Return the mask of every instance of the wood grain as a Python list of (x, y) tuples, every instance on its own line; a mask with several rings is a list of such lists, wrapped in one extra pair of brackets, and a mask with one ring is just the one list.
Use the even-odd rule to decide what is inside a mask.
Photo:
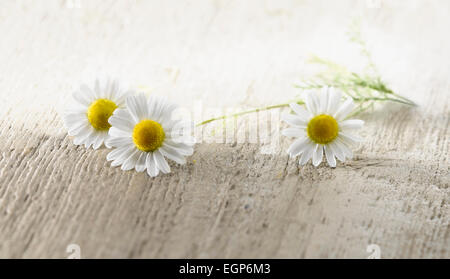
[[(2, 1), (0, 5), (0, 71), (0, 258), (65, 258), (67, 245), (74, 243), (81, 247), (82, 258), (367, 258), (366, 246), (373, 243), (380, 246), (382, 258), (450, 258), (449, 153), (450, 47), (448, 1), (275, 1), (75, 1), (75, 6), (65, 1)], [(389, 103), (361, 116), (367, 123), (362, 133), (366, 141), (355, 151), (355, 159), (332, 169), (324, 165), (299, 167), (296, 159), (289, 159), (285, 151), (291, 140), (282, 137), (272, 153), (263, 152), (266, 138), (259, 134), (256, 143), (229, 141), (225, 143), (202, 142), (196, 145), (194, 154), (184, 166), (171, 165), (173, 173), (155, 178), (132, 171), (124, 172), (106, 162), (107, 148), (96, 151), (74, 146), (63, 125), (61, 115), (72, 91), (82, 82), (104, 73), (119, 77), (139, 89), (152, 94), (164, 95), (192, 111), (200, 103), (204, 110), (253, 107), (287, 101), (299, 93), (291, 84), (316, 69), (305, 62), (308, 52), (324, 56), (357, 70), (363, 68), (364, 60), (345, 36), (349, 22), (356, 17), (362, 18), (364, 34), (379, 70), (396, 92), (411, 98), (420, 105), (415, 109)], [(265, 116), (261, 113), (256, 122), (244, 116), (236, 124), (237, 133), (246, 133)], [(206, 138), (223, 123), (216, 123), (202, 131)], [(276, 136), (280, 127), (274, 126), (270, 131)]]

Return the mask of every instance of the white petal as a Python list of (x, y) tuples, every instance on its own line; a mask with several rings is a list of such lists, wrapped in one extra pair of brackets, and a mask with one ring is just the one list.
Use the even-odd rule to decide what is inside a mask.
[(147, 99), (145, 95), (143, 94), (141, 94), (136, 96), (136, 100), (139, 112), (140, 112), (140, 120), (145, 119), (143, 118), (148, 118), (149, 113), (148, 112)]
[(147, 118), (148, 113), (147, 100), (146, 96), (142, 93), (139, 94), (134, 96), (129, 96), (126, 100), (126, 102), (127, 108), (130, 113), (132, 117), (136, 122), (140, 122), (142, 119)]
[(294, 128), (287, 128), (281, 131), (282, 135), (289, 137), (300, 137), (305, 135), (305, 131), (304, 129)]
[(123, 150), (123, 152), (118, 155), (113, 161), (111, 164), (111, 166), (118, 166), (124, 163), (124, 161), (130, 157), (134, 152), (137, 149), (133, 146), (129, 146), (127, 149)]
[(305, 150), (302, 154), (300, 160), (299, 159), (299, 164), (302, 165), (306, 164), (312, 156), (314, 151), (314, 145), (311, 143), (309, 143), (309, 144)]
[(345, 156), (343, 151), (340, 147), (340, 144), (335, 141), (330, 143), (329, 142), (328, 146), (334, 154), (338, 160), (339, 159), (342, 162), (346, 161), (345, 160)]
[(138, 149), (134, 149), (131, 154), (123, 163), (121, 167), (121, 169), (125, 171), (130, 170), (134, 168), (138, 159), (138, 157), (140, 154), (140, 153)]
[(106, 156), (107, 161), (109, 161), (117, 159), (121, 154), (129, 149), (133, 145), (126, 145), (122, 146), (113, 150), (107, 154), (107, 158)]
[(133, 124), (137, 124), (133, 121), (131, 114), (130, 114), (127, 109), (116, 109), (113, 114), (112, 117), (115, 117), (123, 119), (128, 121)]
[(106, 98), (109, 99), (111, 98), (111, 94), (110, 94), (112, 86), (112, 82), (110, 78), (108, 77), (106, 81), (105, 86), (103, 92), (101, 92), (102, 98)]
[(134, 125), (126, 119), (121, 118), (119, 117), (113, 116), (109, 118), (108, 121), (112, 126), (125, 132), (132, 133), (134, 128)]
[(89, 104), (96, 99), (95, 96), (95, 94), (87, 85), (83, 84), (80, 87), (81, 93), (85, 96), (84, 98), (88, 99), (89, 103)]
[(309, 93), (308, 95), (307, 93), (305, 100), (305, 104), (309, 112), (315, 115), (317, 114), (316, 99), (315, 93)]
[(309, 120), (311, 118), (311, 114), (299, 105), (300, 104), (295, 103), (291, 103), (290, 105), (289, 103), (290, 108), (295, 112), (300, 119), (300, 120), (306, 124)]
[(170, 140), (165, 140), (163, 144), (165, 147), (173, 149), (182, 155), (187, 156), (189, 156), (193, 154), (193, 148), (190, 146), (186, 144), (182, 143), (175, 143)]
[(345, 117), (354, 109), (354, 104), (353, 99), (349, 97), (340, 107), (334, 116), (337, 120), (341, 120), (346, 118)]
[(186, 162), (186, 160), (184, 156), (183, 156), (174, 149), (171, 148), (167, 146), (162, 146), (159, 150), (162, 154), (163, 155), (169, 159), (174, 161), (179, 164), (185, 164)]
[(166, 133), (166, 140), (168, 140), (174, 143), (175, 144), (181, 144), (191, 147), (196, 144), (196, 140), (193, 136), (187, 135), (174, 135), (171, 133)]
[(107, 136), (107, 134), (103, 132), (99, 132), (96, 137), (93, 143), (93, 149), (95, 150), (97, 149), (103, 144), (104, 140), (104, 135), (106, 134)]
[(125, 107), (127, 97), (134, 96), (135, 92), (131, 90), (125, 91), (120, 91), (120, 90), (116, 93), (115, 98), (115, 100), (116, 104), (120, 107)]
[(111, 100), (115, 100), (118, 92), (119, 90), (119, 83), (117, 79), (113, 79), (113, 80), (111, 84), (109, 95), (109, 97)]
[(148, 114), (149, 112), (148, 116), (150, 119), (154, 119), (156, 120), (157, 116), (156, 118), (157, 101), (157, 99), (153, 97), (151, 97), (147, 100)]
[(127, 147), (123, 146), (124, 147), (114, 149), (110, 152), (108, 153), (106, 157), (107, 161), (109, 161), (113, 160), (119, 156)]
[(122, 130), (115, 127), (111, 127), (108, 132), (111, 137), (131, 137), (132, 134), (128, 132), (128, 133)]
[(298, 139), (291, 144), (287, 151), (288, 154), (292, 157), (294, 157), (298, 155), (303, 152), (309, 146), (310, 142), (310, 141), (307, 137)]
[(178, 106), (168, 101), (166, 101), (164, 105), (162, 119), (171, 120), (172, 120), (173, 112)]
[(162, 171), (160, 172), (166, 173), (166, 174), (170, 172), (170, 167), (159, 150), (157, 150), (153, 152), (154, 159), (158, 168)]
[(146, 163), (147, 171), (148, 175), (152, 177), (156, 177), (158, 175), (159, 171), (157, 167), (156, 166), (156, 162), (154, 161), (152, 152), (148, 152), (147, 154)]
[(363, 141), (364, 140), (360, 137), (348, 134), (344, 132), (339, 132), (338, 137), (339, 137), (346, 142), (350, 143), (351, 144), (356, 144)]
[(339, 108), (339, 106), (341, 98), (341, 92), (338, 90), (334, 90), (334, 88), (330, 88), (329, 92), (329, 96), (328, 105), (327, 111), (329, 115), (334, 115)]
[(306, 123), (306, 122), (301, 119), (296, 115), (288, 113), (286, 113), (281, 116), (282, 120), (289, 124), (293, 126), (300, 127), (305, 127)]
[(323, 149), (324, 149), (322, 145), (317, 143), (313, 154), (313, 165), (317, 167), (322, 161), (323, 157)]
[(154, 98), (149, 100), (149, 108), (151, 108), (149, 111), (149, 116), (159, 122), (166, 116), (166, 118), (171, 118), (173, 110), (177, 107), (175, 105), (169, 102), (168, 102), (166, 98)]
[(135, 96), (130, 96), (126, 98), (126, 104), (128, 111), (135, 122), (136, 123), (138, 123), (140, 120), (140, 112), (139, 107), (136, 100)]
[(344, 153), (345, 157), (351, 159), (353, 157), (353, 153), (351, 149), (348, 147), (346, 143), (341, 140), (343, 139), (337, 138), (335, 141), (336, 143), (342, 151)]
[(96, 139), (97, 133), (94, 129), (92, 129), (90, 134), (89, 135), (84, 141), (85, 148), (89, 148), (92, 144), (93, 145)]
[(80, 104), (84, 106), (89, 107), (92, 101), (92, 98), (89, 98), (89, 95), (88, 95), (83, 92), (79, 91), (72, 93), (73, 98)]
[(75, 113), (67, 114), (63, 116), (64, 124), (65, 122), (66, 126), (71, 126), (79, 123), (80, 122), (86, 121), (88, 120), (87, 117), (86, 112), (81, 112), (83, 113)]
[(107, 133), (103, 133), (103, 141), (102, 141), (106, 148), (110, 149), (111, 148), (112, 148), (110, 145), (106, 144), (106, 142), (109, 138), (109, 134)]
[(76, 145), (80, 145), (84, 143), (87, 138), (88, 138), (91, 133), (93, 129), (90, 125), (88, 126), (84, 126), (83, 128), (77, 135), (74, 139), (73, 143)]
[(143, 172), (146, 168), (146, 161), (147, 153), (142, 151), (139, 151), (140, 154), (138, 160), (137, 160), (135, 168), (137, 172)]
[(90, 123), (89, 125), (88, 121), (80, 121), (79, 123), (71, 125), (68, 129), (68, 134), (71, 136), (77, 136), (85, 127), (87, 130), (88, 126), (90, 129)]
[(330, 148), (327, 148), (327, 146), (324, 147), (327, 161), (329, 165), (329, 166), (334, 167), (336, 167), (336, 160), (333, 153)]
[(320, 104), (319, 113), (327, 113), (328, 103), (328, 99), (329, 99), (328, 95), (329, 87), (323, 87), (319, 96), (320, 97), (319, 102)]
[(112, 147), (107, 141), (110, 137), (108, 133), (105, 137), (104, 141), (103, 142), (106, 148), (111, 149)]
[(339, 123), (339, 126), (343, 129), (359, 129), (364, 125), (364, 121), (362, 120), (354, 119), (350, 119), (352, 120), (345, 120)]
[(108, 145), (112, 146), (113, 147), (120, 147), (120, 146), (133, 144), (132, 138), (130, 137), (112, 137), (107, 140)]

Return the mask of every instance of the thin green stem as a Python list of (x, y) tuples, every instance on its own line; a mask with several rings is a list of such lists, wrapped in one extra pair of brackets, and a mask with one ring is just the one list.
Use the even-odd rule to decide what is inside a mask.
[(353, 98), (355, 102), (359, 102), (374, 101), (390, 101), (404, 104), (406, 105), (415, 106), (415, 103), (407, 99), (406, 99), (407, 101), (397, 99), (388, 97), (368, 97), (366, 98)]
[[(258, 108), (244, 111), (228, 115), (224, 115), (219, 117), (212, 118), (199, 123), (195, 126), (201, 126), (215, 121), (222, 120), (230, 118), (237, 117), (248, 114), (253, 113), (275, 109), (286, 107), (288, 107), (291, 102), (289, 103), (285, 103)], [(401, 103), (406, 105), (415, 106), (415, 103), (405, 98), (401, 98), (406, 100), (406, 101), (388, 97), (369, 97), (363, 98), (353, 97), (353, 100), (358, 103), (362, 103), (372, 101), (389, 101), (394, 102)], [(292, 101), (301, 105), (305, 104), (303, 100)], [(397, 95), (395, 94), (397, 98)]]
[[(280, 104), (268, 106), (262, 108), (258, 108), (250, 110), (240, 112), (232, 114), (209, 119), (199, 123), (195, 126), (200, 126), (214, 121), (223, 120), (228, 118), (237, 117), (247, 114), (270, 110), (273, 109), (285, 107), (289, 106), (290, 103), (282, 103), (284, 104)], [(302, 101), (297, 101), (298, 104), (304, 104), (304, 102)]]
[(414, 102), (405, 97), (402, 96), (395, 93), (392, 93), (390, 94), (398, 98), (403, 100), (404, 101), (409, 105), (413, 106), (417, 106), (418, 105)]
[[(349, 88), (353, 89), (353, 90), (357, 91), (358, 86), (360, 87), (365, 87), (378, 92), (383, 95), (389, 95), (393, 96), (404, 101), (400, 103), (402, 103), (407, 105), (416, 106), (417, 106), (417, 104), (407, 98), (395, 93), (389, 89), (386, 91), (387, 90), (382, 90), (368, 86), (357, 85), (357, 86), (350, 86)], [(315, 89), (324, 87), (325, 85), (318, 84), (305, 86), (294, 84), (294, 87), (302, 89)], [(391, 98), (382, 98), (382, 100), (388, 100), (396, 102), (400, 102), (401, 101)], [(345, 87), (341, 85), (336, 85), (333, 87), (344, 89)], [(355, 99), (357, 99), (355, 97), (351, 96)]]

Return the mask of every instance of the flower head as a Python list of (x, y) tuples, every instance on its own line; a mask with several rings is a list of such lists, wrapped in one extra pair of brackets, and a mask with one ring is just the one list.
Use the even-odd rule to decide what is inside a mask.
[(354, 104), (352, 98), (349, 98), (340, 106), (341, 93), (330, 88), (324, 88), (319, 94), (309, 93), (305, 100), (306, 110), (296, 103), (291, 103), (290, 106), (295, 114), (284, 114), (282, 119), (293, 127), (282, 130), (283, 135), (296, 138), (287, 151), (291, 157), (301, 155), (299, 163), (304, 166), (312, 157), (313, 166), (317, 166), (322, 162), (324, 152), (329, 166), (336, 167), (336, 158), (343, 162), (348, 158), (352, 157), (351, 145), (362, 140), (360, 138), (350, 134), (353, 130), (361, 128), (364, 123), (362, 120), (346, 120), (347, 115), (354, 109)]
[(194, 140), (192, 136), (184, 134), (186, 127), (186, 122), (172, 120), (172, 114), (176, 107), (163, 99), (153, 97), (148, 99), (142, 94), (134, 96), (129, 96), (126, 100), (126, 109), (117, 109), (109, 120), (112, 127), (109, 130), (110, 138), (107, 143), (116, 148), (107, 155), (107, 160), (112, 161), (111, 166), (117, 166), (121, 165), (121, 170), (130, 170), (134, 168), (139, 172), (147, 171), (148, 175), (154, 177), (158, 175), (160, 171), (164, 173), (170, 173), (170, 167), (165, 158), (170, 159), (180, 164), (184, 164), (186, 161), (184, 156), (192, 155)]
[(86, 148), (92, 147), (97, 149), (104, 143), (108, 136), (108, 132), (111, 126), (108, 121), (116, 109), (125, 106), (125, 99), (128, 94), (120, 89), (117, 81), (113, 81), (107, 80), (102, 87), (98, 79), (97, 79), (93, 90), (83, 83), (79, 90), (73, 93), (73, 97), (75, 101), (65, 113), (64, 117), (64, 121), (70, 136), (74, 136), (74, 145), (80, 145), (84, 144)]

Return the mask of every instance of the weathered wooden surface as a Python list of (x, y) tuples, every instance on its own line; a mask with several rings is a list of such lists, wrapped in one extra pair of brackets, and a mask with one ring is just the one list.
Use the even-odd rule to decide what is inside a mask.
[[(140, 257), (237, 257), (304, 258), (367, 257), (366, 246), (373, 243), (381, 247), (381, 257), (406, 258), (410, 257), (433, 258), (450, 257), (449, 152), (450, 36), (449, 1), (346, 1), (94, 1), (2, 1), (0, 5), (0, 103), (0, 258), (67, 258), (66, 246), (78, 243), (83, 258)], [(201, 99), (204, 107), (234, 107), (257, 106), (288, 100), (299, 93), (291, 85), (312, 68), (304, 63), (307, 53), (315, 53), (354, 67), (361, 66), (361, 57), (345, 36), (349, 22), (354, 16), (363, 18), (364, 33), (377, 65), (393, 89), (421, 104), (413, 110), (399, 105), (387, 105), (361, 117), (367, 122), (362, 134), (367, 141), (355, 151), (356, 159), (332, 169), (325, 166), (301, 168), (283, 152), (290, 142), (283, 137), (275, 154), (262, 154), (261, 143), (199, 143), (187, 166), (172, 166), (172, 174), (151, 179), (146, 174), (112, 168), (105, 159), (108, 150), (93, 151), (74, 146), (66, 133), (60, 116), (67, 98), (80, 82), (100, 73), (119, 76), (145, 91), (166, 96), (188, 108)], [(241, 124), (238, 129), (245, 132), (246, 126)]]

